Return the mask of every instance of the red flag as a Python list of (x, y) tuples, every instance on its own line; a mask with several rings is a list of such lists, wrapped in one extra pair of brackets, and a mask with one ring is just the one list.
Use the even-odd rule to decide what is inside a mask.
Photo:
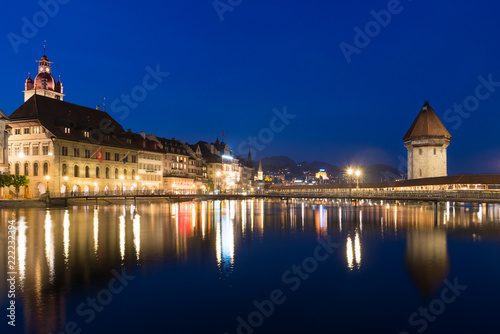
[(94, 154), (99, 162), (100, 163), (102, 163), (104, 159), (103, 156), (102, 148), (99, 148)]
[(222, 133), (223, 137), (227, 137), (226, 136), (224, 132), (224, 130)]

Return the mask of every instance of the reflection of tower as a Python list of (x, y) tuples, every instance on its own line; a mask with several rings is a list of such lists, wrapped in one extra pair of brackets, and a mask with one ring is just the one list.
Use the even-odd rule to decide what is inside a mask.
[(427, 101), (424, 105), (409, 129), (403, 138), (406, 147), (408, 151), (408, 179), (414, 179), (432, 177), (447, 176), (447, 148), (450, 143), (451, 135)]
[(418, 231), (413, 231), (409, 230), (407, 240), (407, 244), (405, 262), (407, 270), (420, 292), (426, 297), (430, 296), (442, 283), (448, 274), (450, 263), (447, 248), (446, 232), (438, 230)]

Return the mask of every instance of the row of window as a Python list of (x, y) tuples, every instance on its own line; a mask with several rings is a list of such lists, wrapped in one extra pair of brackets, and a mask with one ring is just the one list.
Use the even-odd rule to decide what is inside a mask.
[[(435, 148), (433, 148), (433, 154), (436, 155), (437, 153), (437, 149)], [(423, 152), (421, 147), (419, 150), (419, 155), (422, 155)]]
[(160, 161), (162, 160), (162, 156), (160, 155), (151, 154), (147, 153), (143, 153), (138, 156), (142, 159), (156, 160)]
[[(124, 154), (122, 157), (119, 153), (115, 153), (114, 156), (114, 161), (123, 161), (124, 157), (125, 157), (128, 162), (128, 155), (126, 158)], [(61, 155), (64, 156), (69, 156), (69, 148), (66, 146), (62, 146), (61, 149)], [(80, 157), (80, 148), (73, 148), (73, 156), (76, 157)], [(84, 152), (84, 157), (87, 158), (91, 158), (91, 152), (89, 149), (85, 149)], [(104, 159), (105, 160), (110, 161), (111, 159), (111, 152), (105, 152)], [(138, 158), (134, 155), (131, 156), (131, 161), (132, 163), (136, 163)]]
[[(24, 156), (28, 156), (31, 155), (36, 156), (40, 155), (40, 149), (39, 145), (33, 145), (30, 151), (30, 146), (26, 145), (22, 147), (18, 146), (14, 146), (14, 156), (17, 156), (16, 157), (21, 155), (21, 152)], [(42, 145), (42, 155), (49, 155), (49, 146), (47, 145)], [(12, 149), (13, 148), (9, 147), (8, 155), (12, 157)]]
[[(87, 178), (91, 177), (90, 172), (90, 166), (85, 166), (84, 170), (82, 175), (80, 175), (80, 167), (76, 164), (73, 168), (73, 177), (83, 177)], [(113, 173), (114, 179), (123, 178), (124, 179), (128, 179), (127, 169), (124, 169), (122, 174), (119, 176), (119, 169), (115, 168)], [(66, 164), (61, 164), (61, 176), (68, 176), (68, 168)], [(111, 171), (109, 167), (104, 168), (104, 178), (111, 179)], [(101, 178), (101, 170), (100, 166), (95, 168), (95, 174), (92, 176), (96, 178)], [(135, 178), (135, 170), (132, 170), (131, 175), (131, 179), (134, 180)]]
[[(39, 176), (39, 163), (35, 162), (33, 165), (33, 169), (31, 172), (30, 168), (30, 164), (25, 162), (23, 170), (25, 176), (30, 176), (32, 172), (34, 177), (35, 176)], [(49, 165), (46, 161), (43, 165), (42, 175), (44, 176), (48, 175), (49, 171)], [(20, 162), (15, 164), (14, 173), (16, 175), (20, 175), (21, 173), (21, 166)], [(11, 170), (10, 165), (9, 163), (9, 170)]]
[[(35, 162), (31, 171), (29, 163), (25, 163), (23, 167), (23, 175), (30, 176), (40, 176), (39, 171), (39, 163)], [(81, 177), (90, 178), (90, 167), (86, 165), (81, 173), (80, 168), (77, 164), (73, 168), (73, 177)], [(124, 169), (122, 174), (119, 176), (119, 169), (115, 168), (113, 173), (114, 179), (122, 179), (122, 175), (124, 180), (128, 179), (128, 174), (127, 169)], [(143, 180), (152, 181), (161, 181), (163, 176), (159, 175), (143, 175)], [(43, 165), (42, 175), (44, 176), (49, 175), (49, 165), (46, 161)], [(68, 168), (66, 164), (61, 164), (61, 176), (68, 176)], [(21, 164), (16, 162), (14, 169), (14, 173), (17, 175), (21, 175)], [(104, 173), (104, 177), (108, 179), (111, 178), (111, 171), (109, 167), (106, 167)], [(100, 167), (96, 167), (95, 172), (95, 178), (100, 178)], [(135, 170), (132, 170), (130, 179), (135, 180), (136, 176)]]
[(165, 168), (171, 167), (169, 168), (172, 169), (187, 169), (187, 165), (186, 164), (170, 163), (171, 164), (165, 163)]
[(161, 169), (161, 165), (150, 164), (146, 164), (140, 163), (139, 165), (139, 169), (144, 169), (150, 171), (160, 171)]
[(187, 162), (188, 158), (179, 156), (171, 156), (169, 160), (176, 162)]
[(34, 134), (45, 133), (46, 131), (44, 127), (36, 126), (32, 126), (34, 127), (15, 128), (14, 131), (14, 135), (29, 134)]

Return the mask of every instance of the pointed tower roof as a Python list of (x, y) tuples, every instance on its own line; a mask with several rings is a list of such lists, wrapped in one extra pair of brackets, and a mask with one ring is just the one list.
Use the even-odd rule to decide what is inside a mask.
[(249, 140), (249, 150), (247, 160), (248, 163), (252, 163), (251, 148), (251, 144)]
[(442, 138), (449, 139), (452, 137), (446, 128), (428, 102), (426, 101), (422, 108), (409, 129), (403, 138), (404, 142), (405, 141), (423, 138)]
[(258, 171), (262, 172), (262, 170), (261, 157), (259, 159), (259, 166)]

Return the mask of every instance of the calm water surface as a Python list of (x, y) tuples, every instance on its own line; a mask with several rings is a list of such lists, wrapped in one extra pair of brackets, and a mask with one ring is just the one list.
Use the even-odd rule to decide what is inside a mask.
[[(498, 317), (500, 294), (500, 205), (441, 205), (435, 212), (432, 205), (397, 203), (364, 202), (355, 206), (329, 201), (248, 201), (220, 201), (167, 204), (141, 204), (137, 206), (70, 207), (66, 209), (21, 209), (1, 210), (0, 289), (2, 332), (33, 333), (369, 333), (499, 333)], [(15, 220), (16, 228), (16, 327), (7, 326), (7, 309), (9, 301), (7, 238), (9, 220)]]

